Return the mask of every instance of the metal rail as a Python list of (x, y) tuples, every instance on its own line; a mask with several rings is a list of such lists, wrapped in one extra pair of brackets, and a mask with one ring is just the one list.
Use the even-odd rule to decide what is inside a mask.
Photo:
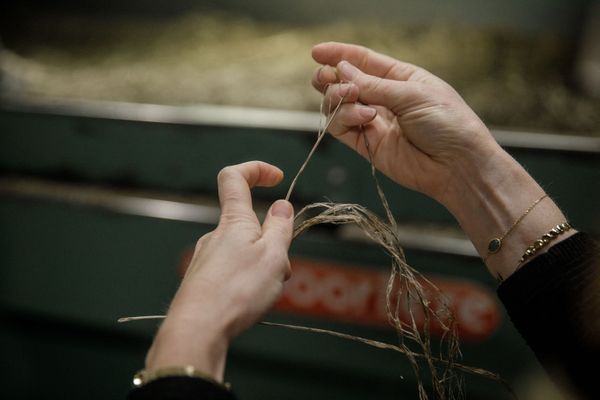
[(218, 223), (220, 215), (220, 210), (217, 202), (209, 199), (199, 202), (174, 200), (167, 197), (160, 198), (130, 191), (126, 192), (94, 186), (68, 184), (47, 180), (23, 178), (0, 178), (0, 197), (14, 197), (56, 202), (65, 204), (98, 208), (121, 214), (171, 220), (214, 225)]
[[(315, 112), (310, 112), (201, 104), (190, 106), (176, 106), (108, 101), (50, 98), (7, 97), (0, 97), (0, 109), (8, 111), (117, 120), (204, 126), (221, 126), (247, 128), (278, 129), (303, 134), (314, 134), (319, 127), (321, 116)], [(501, 146), (508, 148), (560, 151), (600, 155), (600, 137), (580, 136), (569, 134), (555, 134), (499, 129), (492, 129), (492, 133)]]
[[(14, 197), (42, 201), (48, 201), (71, 205), (88, 207), (105, 210), (119, 214), (210, 225), (217, 225), (221, 211), (215, 198), (195, 198), (186, 200), (179, 197), (150, 194), (137, 191), (123, 191), (95, 186), (68, 184), (52, 181), (29, 178), (0, 177), (0, 199)], [(468, 239), (455, 235), (437, 232), (433, 229), (426, 230), (409, 227), (400, 227), (397, 233), (405, 248), (409, 249), (471, 257), (478, 257), (476, 250)], [(348, 225), (338, 228), (339, 239), (351, 241), (371, 242), (363, 235), (353, 226)], [(263, 218), (269, 204), (257, 202), (256, 207), (258, 215)]]

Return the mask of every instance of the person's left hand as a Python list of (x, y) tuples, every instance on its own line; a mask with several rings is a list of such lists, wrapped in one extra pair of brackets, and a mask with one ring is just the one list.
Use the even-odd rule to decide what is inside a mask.
[(293, 207), (288, 201), (278, 200), (271, 207), (261, 227), (253, 208), (250, 189), (255, 186), (274, 186), (283, 179), (282, 170), (263, 162), (254, 161), (224, 168), (218, 175), (218, 186), (222, 213), (217, 228), (198, 240), (193, 258), (162, 326), (147, 357), (146, 370), (177, 365), (193, 365), (218, 380), (222, 379), (226, 351), (230, 340), (259, 320), (271, 307), (282, 292), (283, 283), (291, 274), (287, 251), (291, 242), (293, 229)]

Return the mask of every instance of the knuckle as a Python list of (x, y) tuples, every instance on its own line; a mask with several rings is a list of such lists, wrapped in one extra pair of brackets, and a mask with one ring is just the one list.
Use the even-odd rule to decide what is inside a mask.
[(271, 259), (273, 260), (273, 264), (275, 265), (277, 269), (282, 270), (289, 268), (290, 264), (288, 254), (286, 249), (280, 247), (272, 252), (271, 255)]
[(219, 227), (221, 231), (224, 229), (235, 229), (239, 231), (239, 229), (245, 228), (249, 225), (253, 227), (256, 223), (256, 219), (252, 216), (242, 212), (230, 211), (232, 212), (226, 212), (221, 214), (220, 222)]
[[(291, 239), (291, 238), (293, 231), (293, 219), (292, 221), (291, 219), (284, 222), (277, 224), (275, 228), (278, 235), (279, 236), (283, 239), (287, 240)], [(286, 250), (284, 247), (284, 251)]]
[(271, 249), (266, 253), (268, 261), (267, 263), (269, 270), (269, 274), (276, 277), (280, 277), (284, 281), (288, 279), (291, 275), (291, 265), (287, 251), (283, 248), (279, 247), (276, 249)]
[(403, 71), (405, 68), (398, 60), (394, 60), (391, 65), (389, 69), (385, 75), (387, 77), (391, 77), (397, 75), (401, 75)]
[(367, 80), (367, 87), (371, 90), (376, 92), (378, 91), (385, 90), (386, 87), (384, 83), (384, 79), (380, 77), (375, 77)]
[(236, 172), (236, 170), (234, 166), (226, 166), (220, 170), (217, 176), (218, 183), (223, 181), (231, 178)]
[(215, 231), (211, 231), (203, 235), (196, 241), (195, 250), (196, 252), (200, 250), (202, 247), (206, 247), (210, 242), (215, 234)]
[(223, 214), (221, 217), (221, 223), (220, 225), (224, 230), (227, 226), (239, 224), (245, 222), (245, 219), (240, 216), (240, 215), (228, 213), (227, 214)]
[(360, 57), (358, 65), (357, 65), (359, 68), (363, 66), (367, 65), (370, 57), (371, 50), (364, 46), (360, 45), (356, 47), (358, 47), (358, 51), (360, 55)]
[(205, 244), (208, 239), (208, 234), (205, 234), (198, 239), (195, 246), (195, 250), (197, 251)]
[(225, 203), (233, 204), (237, 204), (243, 201), (244, 196), (235, 188), (230, 188), (226, 191), (223, 191), (220, 195), (221, 200)]

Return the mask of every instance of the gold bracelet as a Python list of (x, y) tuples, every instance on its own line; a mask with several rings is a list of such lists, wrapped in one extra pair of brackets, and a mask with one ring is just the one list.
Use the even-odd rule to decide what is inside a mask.
[(547, 197), (547, 194), (545, 194), (539, 198), (518, 218), (508, 230), (508, 231), (498, 238), (493, 238), (489, 243), (487, 248), (488, 252), (483, 258), (484, 264), (490, 256), (499, 252), (502, 246), (504, 240), (514, 229), (533, 209), (537, 204)]
[(194, 366), (188, 365), (182, 366), (174, 366), (162, 368), (156, 370), (148, 371), (144, 369), (139, 371), (134, 375), (133, 384), (136, 387), (140, 387), (160, 378), (169, 377), (186, 377), (199, 378), (221, 387), (228, 391), (231, 389), (231, 385), (227, 382), (223, 383), (219, 382), (209, 375), (198, 370)]
[(519, 265), (523, 264), (527, 260), (536, 254), (539, 250), (558, 237), (558, 236), (572, 228), (568, 222), (565, 222), (558, 225), (553, 228), (547, 233), (542, 236), (526, 249), (519, 261)]

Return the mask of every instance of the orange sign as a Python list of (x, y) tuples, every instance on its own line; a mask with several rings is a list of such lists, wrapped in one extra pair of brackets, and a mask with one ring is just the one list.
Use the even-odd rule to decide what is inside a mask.
[[(277, 311), (379, 327), (389, 327), (386, 310), (386, 291), (388, 276), (387, 272), (336, 264), (296, 259), (292, 259), (292, 278), (285, 283), (283, 294), (275, 307)], [(494, 293), (475, 282), (464, 279), (456, 279), (429, 277), (430, 281), (438, 287), (444, 296), (432, 290), (426, 291), (426, 296), (433, 310), (440, 310), (443, 300), (448, 303), (456, 319), (461, 339), (474, 341), (486, 339), (496, 331), (500, 322), (499, 306)], [(424, 322), (423, 313), (416, 305), (411, 307), (418, 326), (422, 326)], [(400, 318), (404, 321), (409, 321), (409, 309), (407, 304), (401, 304)], [(434, 321), (429, 324), (432, 332), (442, 333), (440, 323)]]

